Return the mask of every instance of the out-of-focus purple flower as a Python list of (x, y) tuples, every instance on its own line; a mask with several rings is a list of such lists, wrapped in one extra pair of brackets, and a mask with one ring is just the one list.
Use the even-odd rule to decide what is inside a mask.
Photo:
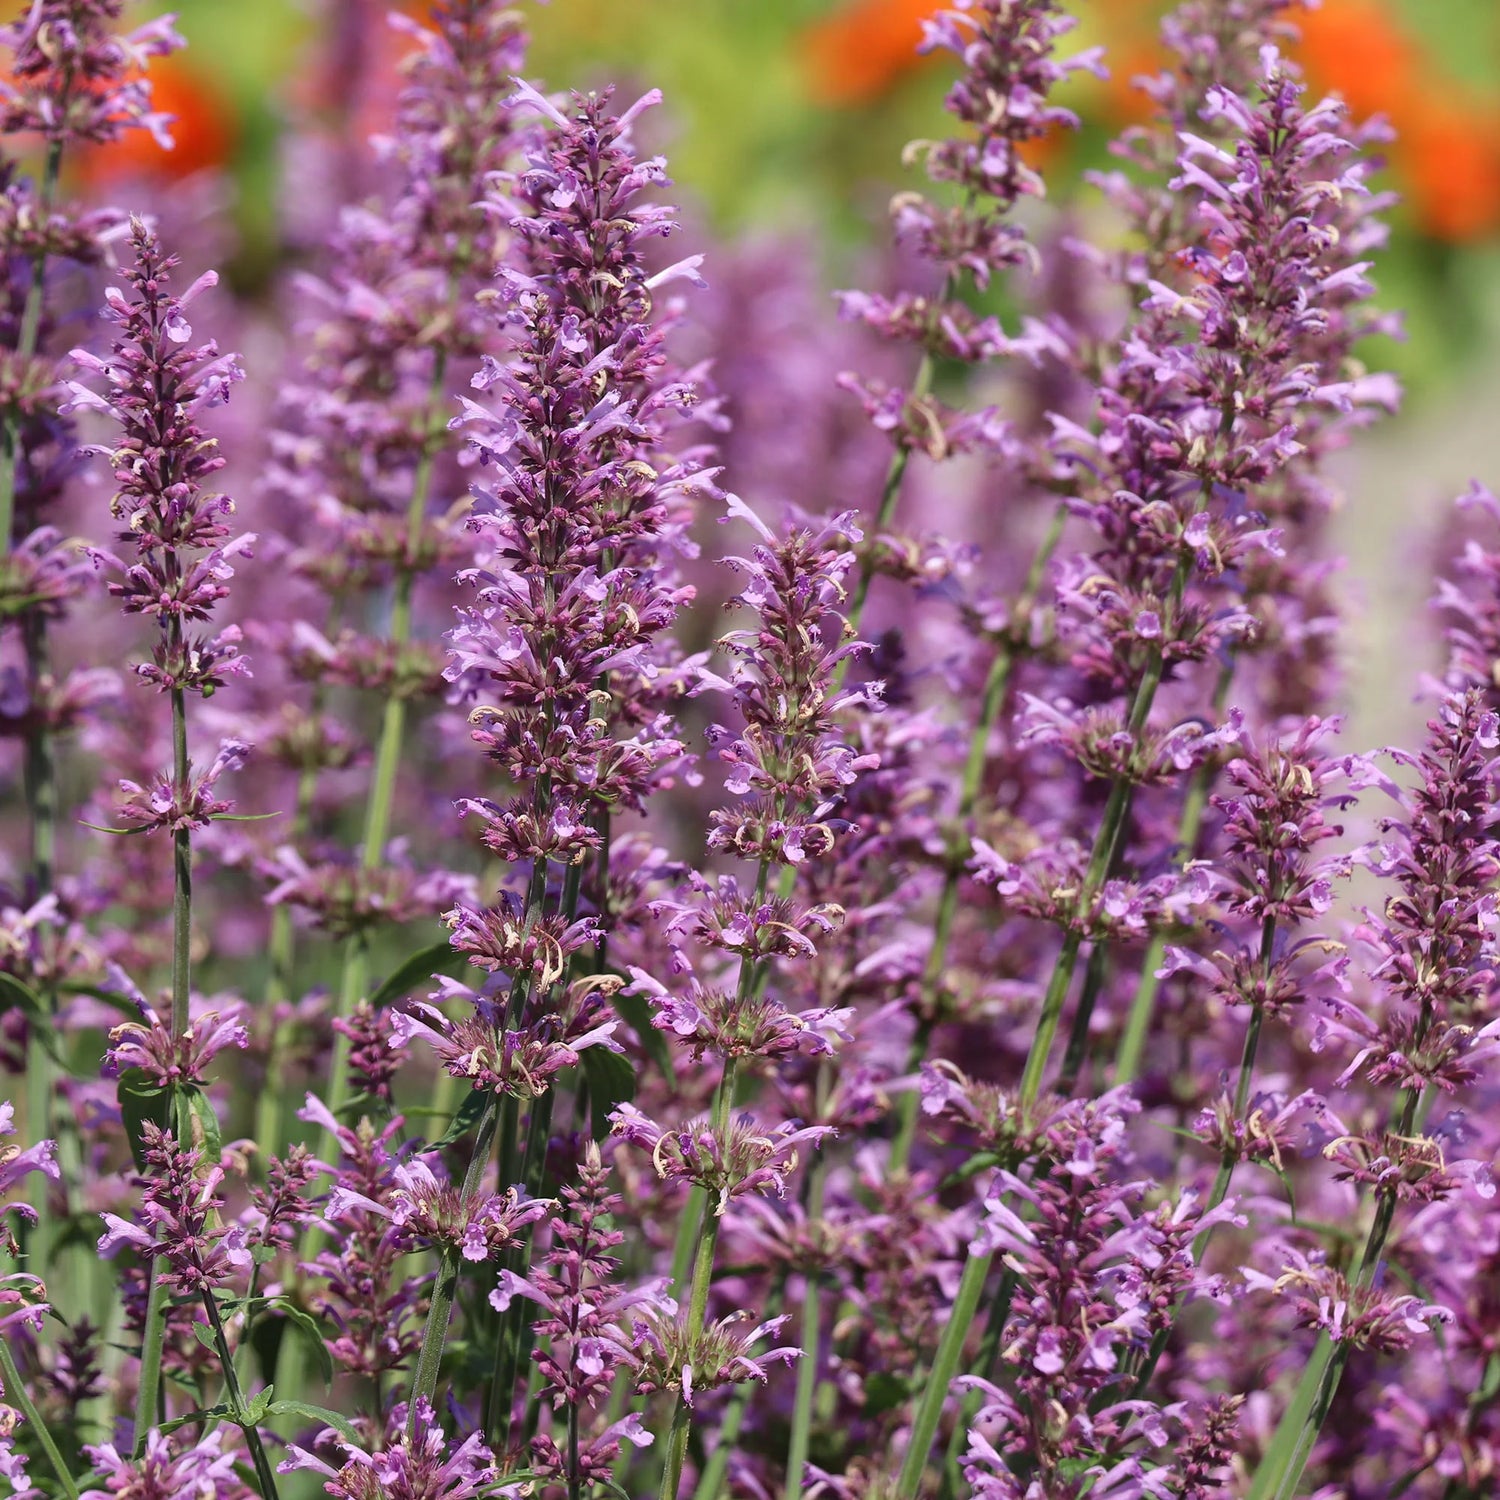
[(0, 30), (0, 43), (14, 54), (6, 82), (0, 86), (0, 128), (9, 133), (34, 130), (52, 142), (111, 142), (133, 127), (146, 127), (163, 148), (173, 145), (167, 128), (173, 117), (151, 109), (151, 85), (142, 75), (151, 57), (165, 56), (186, 44), (172, 28), (173, 16), (158, 17), (125, 34), (113, 31), (124, 9), (124, 0), (33, 0), (20, 18)]
[[(26, 1149), (11, 1143), (0, 1146), (0, 1215), (15, 1214), (28, 1223), (36, 1222), (36, 1211), (24, 1203), (7, 1204), (3, 1201), (13, 1187), (29, 1174), (38, 1173), (53, 1180), (60, 1180), (60, 1170), (55, 1159), (56, 1142), (43, 1141)], [(16, 1134), (13, 1122), (15, 1108), (8, 1101), (0, 1104), (0, 1138)], [(13, 1238), (8, 1226), (0, 1218), (0, 1233), (4, 1236), (0, 1248), (9, 1248), (11, 1254), (16, 1253)]]
[(85, 1490), (79, 1500), (134, 1500), (138, 1497), (178, 1497), (192, 1495), (207, 1500), (239, 1500), (245, 1489), (234, 1470), (239, 1454), (225, 1447), (227, 1429), (221, 1428), (190, 1442), (182, 1432), (167, 1437), (154, 1427), (146, 1434), (144, 1450), (139, 1458), (129, 1456), (110, 1443), (84, 1449), (102, 1480), (102, 1487)]

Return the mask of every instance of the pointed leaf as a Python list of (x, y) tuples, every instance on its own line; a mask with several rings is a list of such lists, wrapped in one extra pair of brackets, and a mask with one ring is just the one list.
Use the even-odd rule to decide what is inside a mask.
[(311, 1314), (286, 1298), (279, 1297), (272, 1300), (270, 1305), (276, 1308), (305, 1335), (312, 1345), (325, 1386), (331, 1385), (334, 1377), (334, 1367), (321, 1326)]
[(595, 1139), (601, 1140), (608, 1136), (610, 1129), (609, 1114), (619, 1104), (633, 1099), (636, 1092), (636, 1073), (627, 1058), (597, 1045), (580, 1053), (580, 1063), (588, 1084), (592, 1131)]
[(445, 939), (413, 953), (399, 965), (369, 997), (371, 1006), (377, 1010), (404, 997), (437, 975), (457, 976), (469, 967), (468, 955), (458, 951)]
[(323, 1407), (297, 1400), (272, 1401), (267, 1409), (269, 1415), (276, 1416), (282, 1415), (300, 1417), (310, 1422), (319, 1422), (335, 1430), (356, 1446), (362, 1446), (363, 1440), (355, 1427), (345, 1416)]
[(488, 1098), (487, 1091), (473, 1087), (453, 1116), (450, 1124), (442, 1136), (433, 1142), (430, 1149), (439, 1149), (455, 1143), (477, 1126), (484, 1113)]
[(157, 1086), (144, 1069), (131, 1068), (123, 1071), (117, 1081), (117, 1095), (127, 1136), (136, 1166), (145, 1171), (143, 1127), (148, 1120), (162, 1130), (170, 1129), (172, 1108), (171, 1090)]

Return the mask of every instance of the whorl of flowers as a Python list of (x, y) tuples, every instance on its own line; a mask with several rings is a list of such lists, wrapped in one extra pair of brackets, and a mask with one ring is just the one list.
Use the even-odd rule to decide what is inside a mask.
[(494, 1458), (478, 1433), (471, 1433), (452, 1450), (429, 1404), (419, 1405), (414, 1426), (408, 1423), (408, 1410), (403, 1404), (392, 1409), (386, 1445), (369, 1453), (330, 1431), (323, 1435), (343, 1449), (345, 1461), (338, 1469), (298, 1445), (288, 1445), (291, 1456), (278, 1466), (278, 1472), (310, 1470), (324, 1479), (323, 1490), (341, 1500), (470, 1500), (486, 1492), (498, 1474)]

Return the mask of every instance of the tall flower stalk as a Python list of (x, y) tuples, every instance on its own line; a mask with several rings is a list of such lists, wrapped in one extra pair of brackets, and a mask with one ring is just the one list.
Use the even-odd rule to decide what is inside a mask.
[[(218, 278), (205, 272), (179, 297), (167, 290), (176, 260), (164, 254), (152, 231), (136, 220), (129, 231), (134, 261), (123, 275), (131, 295), (110, 288), (107, 314), (118, 330), (108, 359), (75, 349), (73, 360), (105, 382), (104, 395), (74, 383), (73, 407), (102, 409), (122, 428), (117, 443), (95, 450), (108, 458), (118, 489), (110, 504), (123, 542), (134, 546), (134, 559), (99, 550), (94, 554), (125, 614), (153, 618), (158, 632), (150, 660), (135, 668), (143, 682), (168, 696), (173, 762), (148, 786), (125, 781), (118, 809), (127, 834), (167, 833), (172, 847), (173, 890), (170, 1013), (165, 1028), (168, 1047), (191, 1040), (192, 835), (231, 808), (216, 792), (218, 778), (243, 762), (246, 746), (226, 740), (208, 769), (195, 771), (188, 752), (188, 698), (203, 697), (246, 669), (233, 626), (214, 635), (192, 629), (209, 621), (253, 536), (233, 534), (228, 519), (234, 511), (230, 498), (204, 488), (224, 463), (215, 440), (198, 425), (199, 413), (222, 402), (242, 372), (234, 356), (221, 356), (213, 343), (193, 347), (185, 309)], [(158, 1419), (162, 1344), (166, 1325), (164, 1273), (159, 1255), (153, 1259), (136, 1413), (138, 1444)], [(170, 1084), (166, 1086), (173, 1131), (182, 1150), (201, 1131), (200, 1095)]]
[[(56, 759), (59, 739), (85, 719), (106, 686), (99, 678), (87, 692), (83, 673), (61, 675), (52, 667), (48, 636), (88, 585), (78, 548), (51, 519), (80, 460), (76, 434), (59, 407), (63, 391), (57, 354), (49, 351), (59, 311), (48, 295), (51, 273), (65, 263), (93, 267), (104, 259), (122, 224), (118, 212), (58, 207), (57, 197), (65, 159), (76, 151), (120, 140), (139, 127), (168, 145), (167, 117), (151, 109), (151, 86), (143, 75), (150, 61), (183, 45), (166, 17), (126, 33), (117, 29), (123, 7), (119, 0), (45, 0), (0, 30), (0, 43), (12, 56), (7, 82), (0, 89), (0, 134), (43, 141), (41, 179), (25, 179), (14, 159), (5, 159), (0, 218), (0, 255), (4, 258), (3, 393), (0, 397), (0, 628), (14, 628), (20, 639), (22, 683), (12, 685), (0, 717), (0, 732), (21, 738), (29, 839), (28, 906), (49, 899), (56, 883), (59, 808)], [(39, 988), (47, 1014), (30, 1029), (26, 1067), (28, 1113), (37, 1132), (49, 1132), (57, 1073), (41, 1030), (56, 1020), (55, 975)], [(39, 1268), (49, 1262), (55, 1227), (50, 1204), (45, 1203), (29, 1247)], [(62, 1134), (68, 1155), (76, 1150), (71, 1131)]]
[[(513, 874), (492, 905), (456, 907), (449, 915), (453, 948), (491, 976), (480, 988), (445, 991), (472, 1012), (457, 1022), (435, 1008), (421, 1026), (451, 1072), (483, 1092), (484, 1104), (466, 1189), (480, 1180), (497, 1137), (501, 1169), (533, 1195), (541, 1189), (556, 1072), (576, 1065), (587, 1045), (619, 1048), (601, 1008), (620, 981), (597, 973), (589, 955), (601, 939), (613, 819), (642, 809), (653, 788), (678, 773), (686, 756), (667, 707), (692, 682), (657, 642), (687, 595), (671, 576), (670, 547), (693, 495), (712, 486), (696, 452), (673, 452), (670, 433), (695, 405), (697, 393), (666, 361), (664, 320), (653, 307), (655, 289), (680, 277), (696, 280), (697, 256), (650, 275), (643, 256), (649, 240), (671, 232), (670, 210), (643, 195), (665, 178), (660, 161), (636, 156), (630, 128), (654, 94), (617, 116), (603, 96), (577, 96), (568, 113), (524, 85), (520, 102), (542, 119), (524, 171), (508, 191), (524, 269), (503, 268), (494, 296), (505, 357), (487, 358), (473, 383), (495, 406), (464, 398), (459, 426), (494, 479), (475, 487), (479, 566), (465, 574), (476, 595), (453, 634), (448, 675), (462, 695), (482, 700), (472, 711), (473, 734), (507, 782), (508, 799), (466, 798), (462, 809), (483, 823), (483, 843)], [(524, 1333), (519, 1307), (505, 1314), (491, 1393), (489, 1426), (502, 1439), (511, 1425)], [(453, 1288), (440, 1279), (413, 1388), (413, 1404), (432, 1397)], [(509, 1274), (526, 1275), (525, 1248), (504, 1265)], [(530, 1106), (524, 1154), (519, 1137), (524, 1106)]]

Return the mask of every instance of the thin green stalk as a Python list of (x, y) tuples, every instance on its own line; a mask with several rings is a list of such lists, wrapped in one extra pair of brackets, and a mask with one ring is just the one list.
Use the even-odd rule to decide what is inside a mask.
[[(175, 1038), (188, 1029), (191, 976), (192, 873), (190, 828), (180, 828), (173, 831), (173, 872), (174, 876), (170, 1030)], [(150, 1284), (141, 1355), (136, 1412), (135, 1443), (137, 1452), (142, 1450), (147, 1431), (158, 1421), (161, 1408), (161, 1378), (162, 1348), (166, 1333), (167, 1301), (159, 1282), (164, 1268), (161, 1257), (154, 1257), (149, 1272)], [(189, 784), (185, 690), (174, 686), (170, 692), (172, 727), (174, 787), (181, 789)], [(191, 1144), (191, 1114), (180, 1094), (174, 1098), (175, 1132), (184, 1146)], [(181, 621), (174, 617), (168, 624), (168, 660), (177, 660), (181, 649)]]
[[(459, 1255), (454, 1247), (443, 1250), (435, 1280), (411, 1389), (407, 1429), (409, 1440), (416, 1440), (419, 1421), (419, 1402), (433, 1403), (458, 1278)], [(473, 1152), (462, 1183), (461, 1198), (466, 1199), (478, 1189), (487, 1168), (494, 1140), (498, 1113), (495, 1097), (492, 1093), (487, 1099), (479, 1123)]]
[[(1133, 1083), (1138, 1076), (1161, 982), (1156, 973), (1162, 966), (1166, 941), (1164, 933), (1159, 930), (1152, 935), (1144, 958), (1141, 975), (1116, 1055), (1114, 1083), (1118, 1085)], [(1209, 762), (1201, 762), (1193, 771), (1180, 815), (1176, 843), (1181, 859), (1192, 859), (1198, 842), (1213, 776), (1213, 768)], [(1223, 712), (1233, 680), (1235, 662), (1232, 657), (1221, 670), (1213, 698), (1215, 716)]]
[(3, 1378), (7, 1400), (14, 1401), (30, 1426), (39, 1446), (55, 1474), (68, 1500), (78, 1500), (79, 1491), (59, 1450), (43, 1418), (31, 1400), (15, 1363), (10, 1344), (0, 1340), (0, 1374)]
[(247, 1410), (233, 1357), (229, 1349), (219, 1308), (211, 1290), (205, 1290), (203, 1300), (214, 1342), (215, 1349), (223, 1369), (233, 1419), (244, 1435), (264, 1500), (277, 1500), (276, 1480), (256, 1424), (246, 1419)]
[[(1324, 1334), (1303, 1372), (1292, 1400), (1255, 1475), (1247, 1500), (1293, 1500), (1325, 1419), (1335, 1397), (1351, 1351), (1347, 1340), (1334, 1345)], [(1395, 1213), (1396, 1199), (1394, 1193), (1381, 1194), (1364, 1247), (1348, 1276), (1355, 1291), (1365, 1291), (1374, 1280)], [(1410, 1136), (1417, 1118), (1420, 1098), (1417, 1090), (1402, 1090), (1396, 1134)]]
[[(385, 857), (398, 772), (403, 750), (408, 701), (394, 691), (386, 698), (367, 802), (359, 866), (366, 872), (377, 868)], [(396, 574), (388, 641), (399, 647), (409, 643), (412, 632), (412, 602), (415, 578), (413, 563), (427, 511), (435, 465), (438, 432), (429, 426), (416, 467), (406, 516), (407, 558)], [(369, 958), (367, 939), (357, 934), (346, 940), (336, 1015), (347, 1022), (368, 986)], [(328, 1104), (335, 1115), (348, 1099), (348, 1063), (352, 1043), (346, 1035), (335, 1031)], [(428, 394), (429, 425), (436, 418), (443, 397), (448, 362), (446, 350), (437, 349)]]
[[(690, 1350), (701, 1335), (705, 1322), (715, 1254), (721, 1220), (709, 1207), (700, 1224), (694, 1258), (685, 1343)], [(676, 1399), (667, 1442), (660, 1500), (676, 1500), (686, 1453), (692, 1410), (680, 1391)], [(737, 1075), (737, 1058), (727, 1058), (714, 1103), (711, 1124), (716, 1134), (721, 1134), (727, 1129)], [(747, 987), (753, 964), (742, 965), (741, 987)], [(762, 860), (760, 884), (765, 884), (766, 864)]]
[[(870, 538), (870, 547), (862, 556), (847, 615), (852, 632), (857, 633), (874, 574), (873, 547), (876, 535), (890, 525), (897, 509), (905, 473), (910, 462), (910, 449), (901, 445), (895, 450), (888, 465)], [(930, 393), (935, 373), (935, 362), (930, 352), (924, 352), (917, 369), (910, 391), (911, 398), (921, 399)], [(953, 295), (953, 280), (949, 277), (940, 296), (944, 302)]]
[[(923, 1062), (935, 1025), (936, 998), (945, 968), (965, 862), (959, 848), (949, 848), (934, 921), (934, 934), (921, 979), (922, 1010), (906, 1063), (906, 1073), (914, 1073)], [(1017, 655), (1010, 642), (1003, 642), (992, 660), (983, 690), (980, 712), (970, 735), (955, 822), (958, 839), (967, 835), (982, 789), (990, 738), (1005, 702)], [(1059, 506), (1030, 566), (1014, 611), (1018, 627), (1030, 611), (1046, 567), (1061, 538), (1067, 513)], [(915, 1090), (903, 1094), (897, 1104), (897, 1129), (890, 1160), (891, 1171), (904, 1169), (913, 1144), (919, 1099)]]
[(1108, 976), (1110, 950), (1107, 943), (1100, 941), (1092, 944), (1081, 991), (1056, 1087), (1059, 1094), (1070, 1095), (1074, 1092), (1089, 1051), (1089, 1035), (1093, 1012)]
[[(292, 1027), (275, 1027), (268, 1052), (266, 1084), (257, 1101), (255, 1138), (263, 1151), (270, 1153), (282, 1150), (286, 1091), (280, 1085)], [(296, 937), (291, 906), (284, 902), (273, 907), (268, 944), (269, 971), (263, 999), (268, 1008), (291, 997), (295, 963)], [(299, 773), (294, 814), (288, 841), (295, 847), (301, 847), (309, 828), (318, 777), (316, 769), (305, 765)]]
[[(691, 1500), (719, 1500), (727, 1473), (729, 1459), (735, 1450), (754, 1387), (748, 1383), (741, 1383), (735, 1387), (723, 1410), (718, 1427), (718, 1441), (705, 1462)], [(787, 1274), (783, 1266), (774, 1278), (766, 1300), (764, 1320), (769, 1321), (779, 1316), (784, 1302)]]
[[(817, 1388), (822, 1315), (823, 1275), (814, 1268), (806, 1276), (800, 1341), (804, 1353), (799, 1365), (787, 1456), (784, 1494), (785, 1500), (799, 1500), (802, 1493), (802, 1477), (808, 1457), (814, 1398)], [(819, 1152), (808, 1168), (804, 1206), (808, 1226), (816, 1225), (823, 1218), (828, 1164), (827, 1152)], [(826, 1061), (819, 1063), (815, 1086), (817, 1118), (823, 1118), (832, 1084), (831, 1069)]]
[(922, 1479), (952, 1382), (956, 1378), (962, 1359), (963, 1348), (973, 1323), (993, 1260), (993, 1253), (978, 1255), (971, 1252), (966, 1262), (955, 1301), (928, 1375), (924, 1396), (917, 1410), (895, 1492), (898, 1500), (916, 1500), (921, 1491)]

